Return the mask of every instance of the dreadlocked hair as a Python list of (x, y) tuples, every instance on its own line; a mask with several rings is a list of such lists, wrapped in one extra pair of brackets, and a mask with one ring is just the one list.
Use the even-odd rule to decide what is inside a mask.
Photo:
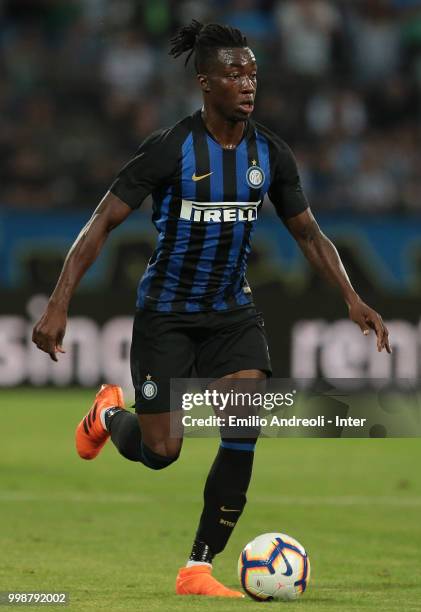
[(215, 50), (219, 48), (246, 47), (248, 46), (246, 37), (237, 29), (230, 26), (213, 23), (205, 25), (193, 19), (190, 24), (179, 29), (178, 33), (171, 39), (171, 47), (168, 54), (176, 58), (187, 52), (188, 53), (184, 63), (185, 67), (193, 53), (195, 53), (194, 63), (197, 73), (205, 65), (214, 54)]

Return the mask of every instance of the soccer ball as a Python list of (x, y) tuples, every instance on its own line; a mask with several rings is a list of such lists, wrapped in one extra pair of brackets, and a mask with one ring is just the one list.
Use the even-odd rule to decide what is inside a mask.
[(288, 535), (280, 533), (267, 533), (257, 537), (245, 546), (239, 557), (238, 568), (238, 573), (241, 584), (246, 593), (253, 599), (258, 601), (281, 600), (292, 600), (297, 598), (306, 590), (310, 577), (310, 563), (306, 551), (300, 543)]

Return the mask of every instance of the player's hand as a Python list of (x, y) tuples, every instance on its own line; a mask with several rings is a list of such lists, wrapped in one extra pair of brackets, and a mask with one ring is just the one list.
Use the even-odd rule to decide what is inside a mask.
[(362, 301), (359, 299), (349, 305), (349, 318), (358, 325), (364, 335), (368, 335), (371, 328), (375, 331), (377, 338), (377, 348), (380, 353), (384, 348), (390, 354), (392, 351), (389, 342), (389, 334), (388, 330), (379, 314)]
[(67, 312), (53, 307), (47, 307), (44, 313), (33, 329), (32, 340), (39, 349), (49, 354), (52, 360), (56, 362), (58, 361), (57, 353), (65, 353), (62, 344), (65, 333), (67, 320)]

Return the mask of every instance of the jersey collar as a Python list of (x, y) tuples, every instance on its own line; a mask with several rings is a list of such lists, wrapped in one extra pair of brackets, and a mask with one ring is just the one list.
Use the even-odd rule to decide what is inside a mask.
[(201, 109), (200, 109), (194, 113), (192, 117), (194, 126), (203, 131), (223, 150), (228, 151), (235, 151), (242, 142), (249, 139), (251, 135), (254, 131), (254, 125), (252, 124), (252, 120), (246, 120), (242, 138), (238, 144), (234, 149), (224, 149), (220, 144), (209, 131), (206, 126), (202, 118)]

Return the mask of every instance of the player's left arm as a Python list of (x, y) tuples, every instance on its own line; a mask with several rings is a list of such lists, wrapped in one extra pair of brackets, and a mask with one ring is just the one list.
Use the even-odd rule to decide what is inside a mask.
[(364, 335), (368, 335), (370, 328), (375, 331), (377, 338), (377, 347), (379, 352), (386, 348), (387, 353), (391, 353), (387, 329), (380, 315), (362, 300), (352, 286), (338, 252), (334, 245), (320, 229), (310, 209), (308, 208), (302, 212), (284, 220), (286, 226), (299, 245), (306, 258), (319, 273), (323, 276), (334, 286), (339, 288), (348, 307), (350, 319), (359, 326)]

